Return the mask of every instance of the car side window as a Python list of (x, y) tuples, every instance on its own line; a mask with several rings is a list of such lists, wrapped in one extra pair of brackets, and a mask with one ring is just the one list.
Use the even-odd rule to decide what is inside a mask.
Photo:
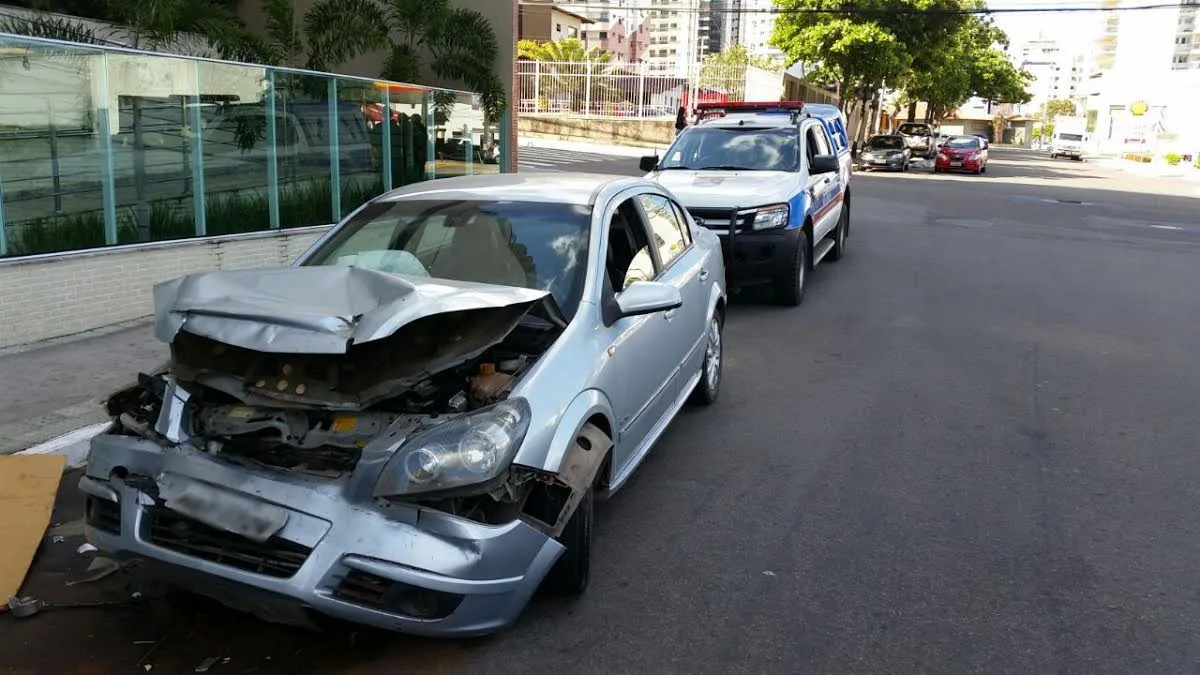
[(660, 264), (665, 268), (687, 248), (687, 242), (683, 230), (683, 226), (669, 199), (661, 195), (643, 194), (637, 197), (647, 218), (655, 245), (658, 251)]
[(815, 156), (821, 154), (821, 151), (816, 132), (816, 125), (810, 125), (805, 132), (805, 137), (806, 155), (810, 164)]
[(657, 275), (647, 231), (632, 197), (621, 203), (615, 210), (611, 219), (606, 250), (606, 269), (612, 288), (618, 293), (634, 282), (651, 280)]
[(692, 241), (692, 233), (689, 228), (687, 219), (682, 208), (679, 204), (672, 201), (671, 205), (681, 226), (683, 237), (685, 242), (685, 246), (690, 245)]
[(823, 127), (819, 125), (814, 125), (810, 127), (809, 132), (815, 145), (815, 154), (828, 156), (834, 154), (831, 150), (830, 143)]

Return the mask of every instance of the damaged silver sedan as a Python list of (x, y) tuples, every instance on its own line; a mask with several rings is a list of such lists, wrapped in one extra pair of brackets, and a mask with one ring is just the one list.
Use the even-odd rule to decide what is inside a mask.
[(88, 495), (87, 538), (116, 558), (137, 559), (171, 582), (274, 621), (309, 625), (323, 615), (418, 635), (463, 636), (491, 633), (514, 622), (537, 588), (578, 594), (588, 585), (593, 503), (622, 487), (687, 399), (714, 402), (721, 382), (724, 272), (718, 239), (693, 221), (664, 188), (642, 179), (574, 174), (505, 174), (440, 180), (395, 190), (358, 208), (288, 268), (215, 272), (185, 277), (155, 287), (156, 333), (170, 348), (170, 362), (107, 400), (112, 428), (93, 439), (81, 489)]

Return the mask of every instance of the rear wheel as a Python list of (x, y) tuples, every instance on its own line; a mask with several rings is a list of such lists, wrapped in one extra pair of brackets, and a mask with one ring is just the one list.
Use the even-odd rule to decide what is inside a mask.
[(827, 259), (835, 262), (841, 260), (845, 253), (845, 241), (847, 225), (849, 218), (849, 212), (848, 208), (844, 206), (839, 217), (838, 223), (833, 234), (833, 239), (834, 245), (827, 255)]
[(788, 272), (774, 281), (774, 292), (778, 302), (786, 306), (797, 306), (802, 303), (806, 288), (808, 265), (808, 243), (806, 235), (802, 232), (798, 241), (791, 266)]

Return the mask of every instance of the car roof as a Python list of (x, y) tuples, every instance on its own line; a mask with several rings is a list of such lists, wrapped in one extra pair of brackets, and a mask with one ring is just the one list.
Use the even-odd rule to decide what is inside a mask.
[(616, 189), (638, 186), (654, 190), (660, 189), (656, 183), (642, 178), (600, 173), (576, 173), (523, 172), (519, 173), (499, 173), (443, 178), (416, 183), (395, 189), (380, 197), (381, 202), (415, 198), (429, 198), (441, 200), (477, 200), (500, 199), (507, 201), (521, 201), (570, 204), (588, 206), (593, 204), (599, 192), (607, 186)]

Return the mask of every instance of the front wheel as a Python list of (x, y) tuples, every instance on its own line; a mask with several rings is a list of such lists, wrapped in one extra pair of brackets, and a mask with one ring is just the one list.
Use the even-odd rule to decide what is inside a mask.
[(701, 367), (700, 380), (693, 392), (692, 401), (703, 406), (711, 405), (716, 401), (720, 388), (723, 371), (723, 323), (719, 313), (715, 313), (710, 321), (707, 334), (707, 342), (704, 356)]
[(774, 289), (777, 300), (785, 306), (797, 306), (802, 303), (806, 288), (808, 265), (808, 252), (807, 239), (803, 231), (796, 246), (796, 250), (789, 271), (775, 280)]
[(590, 577), (590, 557), (592, 545), (594, 490), (589, 488), (557, 540), (566, 547), (561, 556), (545, 577), (543, 584), (545, 590), (554, 595), (569, 596), (582, 594), (587, 588)]

